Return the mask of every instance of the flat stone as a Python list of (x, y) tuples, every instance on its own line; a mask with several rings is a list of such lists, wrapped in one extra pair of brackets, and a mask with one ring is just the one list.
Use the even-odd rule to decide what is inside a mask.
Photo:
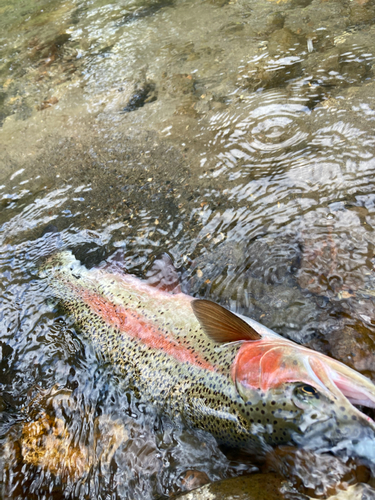
[(197, 489), (181, 495), (177, 497), (186, 500), (282, 500), (286, 498), (280, 491), (283, 480), (278, 474), (268, 473), (270, 474), (257, 474), (228, 479), (209, 484)]

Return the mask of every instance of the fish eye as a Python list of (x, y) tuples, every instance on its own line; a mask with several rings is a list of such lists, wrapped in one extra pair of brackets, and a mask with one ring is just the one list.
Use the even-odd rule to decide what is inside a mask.
[(319, 397), (317, 389), (316, 389), (312, 386), (308, 384), (301, 384), (296, 387), (295, 390), (296, 395), (305, 398), (310, 396), (311, 397)]
[(314, 387), (308, 384), (303, 383), (299, 383), (294, 386), (292, 394), (292, 400), (296, 407), (305, 410), (311, 409), (316, 407), (316, 405), (319, 405), (320, 395), (319, 391)]
[(310, 395), (316, 395), (318, 392), (315, 388), (309, 385), (305, 384), (305, 385), (300, 386), (300, 390), (305, 394)]

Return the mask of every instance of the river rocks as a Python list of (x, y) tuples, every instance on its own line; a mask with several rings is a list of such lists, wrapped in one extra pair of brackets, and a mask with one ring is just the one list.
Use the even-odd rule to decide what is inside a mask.
[(299, 492), (313, 498), (318, 497), (327, 498), (337, 493), (342, 489), (347, 489), (348, 485), (352, 485), (361, 482), (367, 482), (370, 478), (370, 472), (364, 465), (358, 464), (353, 460), (350, 460), (345, 463), (338, 458), (328, 454), (315, 454), (309, 451), (285, 446), (276, 449), (268, 454), (266, 463), (262, 470), (266, 472), (276, 471), (289, 481)]
[(52, 97), (43, 101), (37, 108), (40, 111), (52, 106), (58, 103), (58, 98), (55, 96)]
[(294, 8), (299, 8), (297, 7), (304, 8), (308, 6), (312, 3), (312, 0), (292, 0), (291, 2), (291, 6)]
[(200, 487), (206, 484), (211, 483), (206, 473), (201, 471), (195, 470), (188, 470), (184, 475), (181, 482), (181, 487), (182, 491), (189, 491)]
[(271, 56), (275, 55), (279, 53), (285, 53), (291, 51), (294, 53), (302, 48), (303, 38), (294, 33), (288, 28), (283, 28), (273, 32), (269, 38), (268, 47), (269, 52)]
[(373, 6), (368, 7), (367, 5), (359, 1), (350, 7), (350, 22), (356, 25), (361, 24), (373, 24), (375, 20), (375, 10)]
[(370, 77), (372, 73), (372, 69), (370, 51), (366, 53), (366, 51), (363, 47), (359, 48), (354, 46), (345, 39), (351, 35), (346, 34), (341, 40), (340, 36), (331, 41), (325, 41), (326, 46), (325, 57), (321, 57), (322, 44), (320, 40), (312, 41), (313, 51), (303, 63), (301, 73), (302, 77), (292, 83), (290, 90), (297, 92), (300, 96), (304, 96), (309, 99), (309, 108), (314, 109), (315, 105), (346, 87), (360, 84)]
[(321, 311), (318, 327), (325, 339), (327, 353), (363, 373), (375, 377), (375, 365), (372, 354), (375, 349), (373, 320), (375, 313), (375, 306), (373, 291), (375, 283), (373, 243), (372, 232), (367, 231), (367, 222), (371, 216), (367, 208), (354, 206), (349, 210), (341, 209), (329, 213), (325, 210), (320, 210), (305, 217), (306, 227), (302, 232), (302, 255), (297, 278), (300, 287), (318, 297), (316, 299)]
[(168, 93), (171, 97), (175, 97), (181, 95), (185, 95), (194, 93), (194, 79), (192, 75), (186, 74), (174, 74), (169, 76), (167, 73), (163, 73), (162, 90)]
[[(368, 260), (374, 257), (372, 253), (368, 254), (367, 242), (371, 239), (371, 235), (361, 223), (361, 216), (354, 210), (339, 210), (330, 214), (323, 210), (306, 217), (307, 227), (303, 230), (301, 243), (303, 247), (300, 269), (298, 273), (298, 281), (301, 288), (307, 289), (313, 293), (329, 297), (348, 298), (360, 288), (365, 288), (367, 282), (370, 288), (374, 277)], [(314, 224), (314, 231), (311, 233), (311, 224)]]
[(260, 63), (256, 61), (247, 64), (240, 72), (238, 76), (238, 84), (246, 90), (253, 91), (260, 89), (270, 89), (279, 87), (284, 85), (291, 80), (302, 75), (302, 69), (301, 60), (295, 56), (288, 57), (282, 57), (271, 59), (267, 59)]
[(280, 12), (273, 12), (267, 16), (267, 28), (268, 28), (273, 31), (276, 30), (280, 30), (284, 27), (285, 21), (285, 14), (284, 14)]
[(22, 461), (26, 464), (41, 468), (56, 476), (59, 475), (65, 480), (77, 480), (87, 473), (91, 465), (87, 449), (73, 444), (72, 439), (65, 425), (64, 421), (58, 418), (52, 418), (44, 414), (36, 421), (25, 424), (22, 429), (22, 433), (20, 443), (21, 447)]
[(174, 99), (178, 102), (175, 110), (175, 114), (180, 115), (187, 115), (196, 118), (200, 112), (194, 108), (199, 101), (198, 93), (196, 90), (196, 82), (194, 77), (190, 74), (182, 74), (178, 73), (174, 74), (168, 74), (167, 72), (163, 72), (161, 83), (161, 92), (169, 99)]
[(141, 83), (136, 84), (134, 91), (131, 96), (126, 105), (122, 111), (127, 112), (133, 111), (144, 106), (144, 105), (148, 103), (153, 102), (157, 99), (157, 94), (155, 84), (146, 80)]
[[(87, 475), (92, 467), (100, 463), (102, 470), (108, 469), (113, 456), (121, 444), (129, 438), (128, 434), (123, 424), (105, 415), (102, 415), (94, 419), (91, 443), (84, 443), (76, 439), (66, 419), (57, 417), (43, 410), (39, 416), (24, 424), (15, 426), (9, 433), (5, 451), (7, 457), (6, 468), (27, 470), (31, 468), (43, 470), (46, 474), (54, 476), (66, 482), (82, 481)], [(71, 407), (75, 405), (74, 399), (70, 396), (70, 391), (65, 391), (60, 394), (58, 392), (54, 394), (55, 401), (49, 401), (47, 406), (54, 404), (66, 404)], [(32, 418), (32, 409), (30, 417)]]
[(340, 71), (340, 49), (333, 47), (331, 49), (327, 50), (324, 58), (322, 58), (320, 53), (316, 52), (310, 55), (306, 63), (306, 71), (313, 77), (310, 79), (322, 82), (325, 86), (334, 85), (337, 83), (337, 77)]
[(150, 3), (142, 4), (140, 1), (138, 6), (137, 4), (128, 6), (126, 13), (121, 15), (120, 19), (117, 21), (119, 26), (130, 24), (144, 18), (150, 17), (159, 11), (165, 8), (169, 7), (173, 5), (173, 0), (156, 0)]
[[(369, 500), (373, 498), (374, 492), (372, 487), (362, 482), (350, 485), (345, 481), (336, 489), (332, 489), (325, 494), (321, 492), (312, 492), (312, 496), (307, 495), (296, 490), (289, 481), (282, 480), (280, 476), (270, 473), (258, 474), (229, 479), (209, 484), (185, 494), (180, 495), (176, 498), (183, 500), (313, 500), (316, 498), (323, 498), (331, 500)], [(368, 479), (368, 472), (363, 468), (359, 467), (357, 480), (363, 481)], [(319, 472), (311, 472), (314, 477), (314, 481), (319, 481)], [(346, 469), (350, 470), (350, 466), (342, 464), (343, 470)], [(331, 457), (326, 456), (328, 464)], [(331, 471), (327, 469), (328, 476)]]
[(311, 452), (290, 447), (279, 447), (268, 454), (266, 462), (262, 468), (263, 472), (224, 480), (208, 484), (195, 490), (182, 494), (177, 497), (186, 500), (312, 500), (316, 498), (322, 498), (336, 500), (347, 500), (362, 499), (363, 492), (368, 492), (370, 499), (375, 491), (367, 483), (370, 479), (370, 472), (367, 467), (353, 460), (343, 462), (338, 458), (328, 454), (315, 454)]
[(177, 496), (182, 500), (282, 500), (287, 498), (281, 492), (282, 482), (282, 478), (276, 474), (257, 474), (224, 480), (206, 485), (196, 490)]
[[(261, 59), (257, 57), (252, 61), (248, 62), (239, 72), (237, 79), (240, 86), (248, 90), (253, 91), (260, 89), (269, 89), (279, 87), (291, 80), (302, 75), (302, 68), (301, 59), (296, 55), (304, 46), (304, 38), (297, 35), (287, 28), (283, 28), (275, 30), (270, 36), (267, 45), (269, 56)], [(271, 17), (271, 28), (274, 20), (275, 24), (283, 25), (284, 18), (281, 13), (280, 15)]]
[[(375, 349), (374, 334), (374, 330), (362, 320), (361, 307), (364, 305), (353, 302), (351, 314), (346, 312), (344, 308), (340, 309), (336, 307), (332, 312), (339, 318), (331, 327), (326, 336), (329, 344), (330, 353), (332, 356), (358, 371), (375, 379), (375, 361), (373, 353)], [(373, 303), (367, 305), (371, 309), (371, 317), (367, 316), (370, 321), (374, 317), (375, 307)]]

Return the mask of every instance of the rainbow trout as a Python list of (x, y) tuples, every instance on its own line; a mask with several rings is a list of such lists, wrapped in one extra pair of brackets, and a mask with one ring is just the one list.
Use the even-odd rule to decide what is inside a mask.
[(73, 317), (78, 328), (94, 345), (103, 357), (121, 370), (144, 400), (152, 403), (171, 418), (182, 417), (188, 425), (208, 431), (214, 435), (218, 442), (260, 453), (272, 446), (283, 444), (299, 445), (316, 450), (347, 450), (375, 461), (375, 422), (353, 405), (375, 406), (375, 386), (370, 380), (336, 360), (285, 339), (253, 320), (237, 315), (210, 301), (194, 299), (183, 293), (171, 293), (155, 288), (135, 277), (113, 269), (100, 268), (88, 269), (81, 265), (70, 252), (65, 251), (51, 256), (44, 264), (41, 273), (47, 280), (54, 296), (59, 298), (66, 312)]

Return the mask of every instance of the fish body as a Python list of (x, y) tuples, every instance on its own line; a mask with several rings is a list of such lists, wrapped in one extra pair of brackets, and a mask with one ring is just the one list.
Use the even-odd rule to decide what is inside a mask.
[(198, 301), (183, 293), (170, 293), (153, 287), (133, 276), (104, 268), (85, 269), (70, 252), (61, 252), (50, 257), (43, 266), (41, 274), (47, 279), (54, 295), (59, 298), (66, 312), (73, 317), (78, 328), (93, 344), (101, 357), (110, 362), (118, 369), (141, 396), (173, 419), (182, 417), (188, 425), (208, 431), (221, 443), (259, 452), (271, 446), (283, 444), (297, 444), (316, 449), (328, 449), (340, 442), (374, 436), (375, 423), (355, 407), (352, 402), (375, 407), (375, 386), (366, 378), (335, 360), (285, 339), (253, 320), (235, 315), (215, 304), (205, 301)]

